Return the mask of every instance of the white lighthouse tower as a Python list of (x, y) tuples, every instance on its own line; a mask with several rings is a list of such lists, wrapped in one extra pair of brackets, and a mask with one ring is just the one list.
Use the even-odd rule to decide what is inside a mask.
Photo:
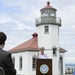
[(45, 53), (50, 57), (48, 58), (52, 59), (52, 75), (59, 75), (59, 28), (61, 25), (61, 19), (56, 17), (56, 12), (57, 10), (50, 5), (50, 2), (47, 2), (47, 6), (46, 6), (40, 10), (41, 12), (41, 17), (36, 19), (36, 24), (38, 32), (38, 46), (40, 47), (44, 47), (45, 49)]

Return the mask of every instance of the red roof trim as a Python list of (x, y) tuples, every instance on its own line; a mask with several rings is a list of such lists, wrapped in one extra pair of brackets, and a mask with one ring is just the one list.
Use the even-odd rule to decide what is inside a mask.
[(68, 51), (60, 47), (60, 49), (59, 47), (60, 53), (64, 53)]
[(36, 37), (34, 32), (33, 36), (34, 34), (33, 38), (21, 44), (10, 50), (8, 51), (11, 52), (20, 51), (29, 49), (30, 50), (37, 50), (38, 48), (38, 43), (37, 45), (38, 41), (37, 35)]
[[(37, 33), (32, 34), (33, 38), (11, 49), (11, 50), (9, 50), (9, 52), (13, 52), (14, 53), (14, 52), (21, 52), (21, 51), (39, 51), (39, 47), (38, 47), (38, 34)], [(60, 53), (64, 53), (68, 51), (60, 47), (59, 49)], [(35, 35), (36, 35), (36, 36)], [(35, 36), (35, 37), (34, 37)]]

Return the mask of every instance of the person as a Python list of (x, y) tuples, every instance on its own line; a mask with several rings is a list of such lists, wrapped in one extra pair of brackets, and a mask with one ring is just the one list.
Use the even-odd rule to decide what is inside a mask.
[(47, 54), (44, 53), (44, 49), (46, 48), (42, 47), (41, 47), (37, 58), (42, 59), (48, 59), (48, 58)]
[(73, 75), (75, 75), (75, 69), (74, 67)]
[(14, 69), (14, 65), (12, 61), (11, 53), (10, 53), (7, 51), (3, 50), (4, 46), (5, 46), (5, 42), (7, 38), (6, 34), (4, 32), (0, 32), (0, 67), (4, 69), (5, 75), (16, 75), (16, 70)]

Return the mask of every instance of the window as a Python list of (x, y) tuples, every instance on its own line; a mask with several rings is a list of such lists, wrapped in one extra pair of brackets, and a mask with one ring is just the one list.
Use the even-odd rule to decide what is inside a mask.
[(32, 68), (35, 69), (36, 67), (36, 55), (34, 55), (32, 59)]
[(15, 67), (15, 57), (13, 57), (12, 60), (14, 64)]
[(53, 56), (57, 55), (56, 54), (56, 52), (57, 48), (55, 47), (53, 47)]
[(45, 33), (49, 33), (49, 26), (45, 26), (44, 29), (45, 29)]
[(63, 57), (60, 57), (60, 73), (63, 74)]
[(20, 56), (19, 63), (19, 68), (21, 71), (22, 67), (22, 56)]
[(54, 13), (51, 13), (51, 16), (54, 16)]
[(59, 26), (58, 28), (58, 37), (59, 35)]

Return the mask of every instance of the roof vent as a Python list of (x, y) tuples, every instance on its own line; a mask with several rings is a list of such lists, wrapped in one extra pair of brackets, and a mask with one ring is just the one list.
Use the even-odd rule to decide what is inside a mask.
[(51, 3), (48, 1), (47, 4), (48, 5)]
[(33, 38), (37, 37), (38, 35), (36, 32), (32, 34)]

